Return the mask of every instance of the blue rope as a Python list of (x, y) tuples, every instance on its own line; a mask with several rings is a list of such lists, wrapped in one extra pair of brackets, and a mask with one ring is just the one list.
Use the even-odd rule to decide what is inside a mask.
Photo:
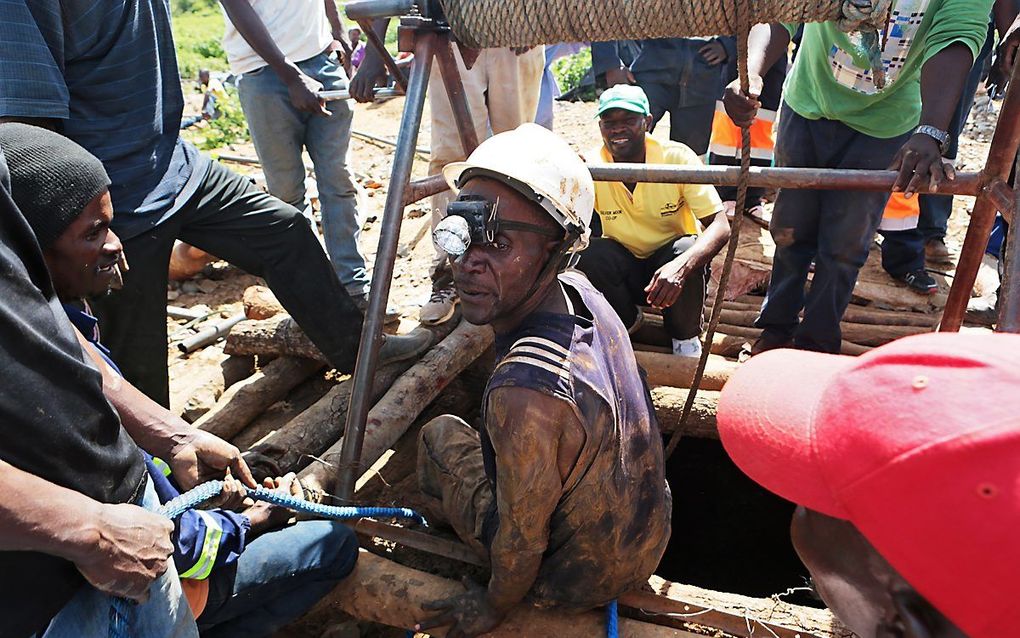
[(606, 612), (607, 620), (607, 638), (618, 638), (618, 608), (617, 601), (613, 600), (608, 604)]
[[(297, 511), (329, 519), (342, 520), (367, 517), (380, 518), (401, 518), (413, 520), (427, 527), (427, 522), (422, 515), (408, 508), (386, 507), (354, 507), (330, 506), (313, 503), (285, 494), (260, 487), (256, 489), (246, 488), (248, 497)], [(223, 481), (212, 480), (196, 487), (189, 491), (165, 503), (159, 508), (158, 513), (172, 520), (219, 494), (223, 487)], [(114, 597), (111, 605), (109, 638), (130, 638), (130, 620), (133, 610), (133, 602), (127, 599)]]

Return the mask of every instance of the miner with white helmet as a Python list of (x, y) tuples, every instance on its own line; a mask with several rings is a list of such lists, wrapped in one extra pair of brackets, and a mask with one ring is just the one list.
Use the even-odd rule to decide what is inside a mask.
[(611, 306), (580, 272), (566, 269), (573, 253), (587, 245), (595, 188), (585, 164), (560, 137), (537, 125), (527, 124), (484, 141), (466, 161), (449, 165), (443, 173), (458, 195), (436, 230), (436, 241), (449, 253), (466, 321), (491, 325), (496, 334), (497, 363), (484, 393), (480, 430), (451, 415), (436, 418), (422, 429), (418, 454), (418, 478), (434, 517), (447, 520), (467, 544), (491, 562), (491, 577), (486, 587), (472, 586), (463, 594), (428, 606), (438, 613), (417, 628), (448, 627), (447, 636), (470, 637), (491, 631), (521, 601), (579, 611), (606, 604), (625, 591), (641, 586), (655, 569), (669, 539), (671, 500), (665, 479), (661, 441), (648, 391), (635, 361), (627, 331)]

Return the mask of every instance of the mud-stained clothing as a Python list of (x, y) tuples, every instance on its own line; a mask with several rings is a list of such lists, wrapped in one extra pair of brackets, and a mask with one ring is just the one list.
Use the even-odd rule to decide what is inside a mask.
[[(657, 566), (670, 535), (671, 497), (665, 480), (662, 445), (648, 390), (636, 363), (626, 329), (608, 302), (579, 271), (559, 275), (574, 314), (535, 312), (515, 332), (497, 338), (498, 363), (488, 383), (483, 401), (483, 415), (493, 390), (511, 387), (527, 388), (568, 403), (585, 435), (549, 524), (549, 539), (536, 580), (528, 596), (537, 602), (580, 610), (601, 605), (644, 583)], [(442, 509), (461, 536), (478, 549), (488, 547), (499, 526), (510, 522), (500, 519), (501, 486), (496, 484), (496, 469), (500, 461), (484, 427), (477, 436), (458, 419), (443, 416), (424, 428), (419, 453), (419, 477), (424, 493), (442, 501)]]

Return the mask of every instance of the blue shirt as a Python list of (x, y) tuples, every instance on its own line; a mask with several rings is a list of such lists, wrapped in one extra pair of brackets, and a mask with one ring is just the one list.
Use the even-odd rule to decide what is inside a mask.
[(125, 240), (155, 227), (182, 207), (193, 194), (209, 170), (209, 160), (179, 137), (183, 100), (171, 28), (169, 0), (0, 0), (0, 116), (56, 119), (61, 121), (60, 132), (83, 146), (102, 161), (112, 181), (110, 191), (115, 210), (114, 229)]

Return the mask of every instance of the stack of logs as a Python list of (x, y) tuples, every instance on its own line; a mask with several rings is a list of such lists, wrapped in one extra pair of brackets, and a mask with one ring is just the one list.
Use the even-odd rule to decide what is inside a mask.
[[(266, 475), (297, 471), (308, 485), (330, 492), (353, 384), (349, 378), (329, 388), (320, 398), (286, 420), (271, 427), (257, 425), (261, 415), (327, 367), (325, 359), (266, 288), (254, 286), (244, 293), (245, 320), (233, 328), (223, 350), (231, 356), (222, 368), (237, 368), (248, 377), (229, 379), (217, 371), (218, 400), (191, 415), (197, 426), (240, 445), (257, 473)], [(420, 359), (381, 366), (374, 378), (361, 469), (367, 469), (391, 448), (447, 386), (489, 349), (494, 339), (489, 328), (453, 321), (430, 328), (414, 328), (432, 332), (434, 346)], [(694, 361), (654, 352), (638, 352), (638, 361), (647, 371), (663, 430), (671, 430), (678, 423), (679, 411), (694, 373)], [(692, 434), (715, 437), (715, 398), (737, 363), (713, 355), (689, 427)], [(252, 356), (258, 357), (258, 370), (252, 370), (249, 363)]]

